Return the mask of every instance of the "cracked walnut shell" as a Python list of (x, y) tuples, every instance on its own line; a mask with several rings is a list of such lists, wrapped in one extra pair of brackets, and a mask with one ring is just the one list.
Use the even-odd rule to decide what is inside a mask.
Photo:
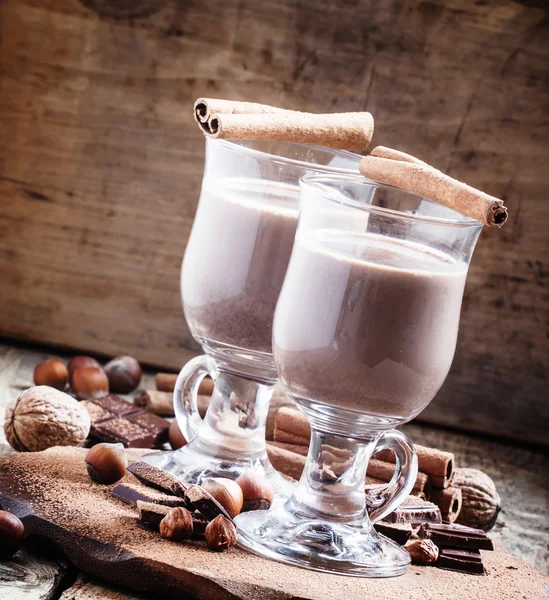
[(17, 400), (11, 403), (6, 410), (4, 426), (5, 435), (9, 443), (16, 451), (41, 451), (54, 446), (77, 446), (87, 438), (90, 428), (90, 417), (86, 409), (69, 395), (48, 386), (35, 386), (21, 393)]

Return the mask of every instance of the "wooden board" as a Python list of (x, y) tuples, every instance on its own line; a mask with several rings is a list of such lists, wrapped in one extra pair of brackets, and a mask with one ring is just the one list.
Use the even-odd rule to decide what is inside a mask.
[(436, 423), (547, 444), (549, 348), (548, 242), (547, 163), (549, 156), (549, 25), (545, 3), (490, 0), (376, 1), (213, 0), (209, 1), (139, 0), (130, 3), (101, 0), (4, 0), (0, 5), (0, 271), (2, 275), (0, 331), (5, 335), (112, 355), (124, 351), (152, 364), (179, 368), (197, 348), (186, 327), (179, 299), (179, 267), (198, 199), (203, 161), (203, 141), (188, 110), (197, 96), (240, 98), (317, 111), (370, 109), (376, 120), (375, 142), (403, 149), (505, 200), (512, 214), (504, 230), (483, 232), (470, 270), (457, 353), (452, 371), (437, 399), (421, 417)]
[(76, 566), (87, 572), (105, 579), (134, 589), (167, 594), (178, 598), (241, 599), (260, 600), (291, 599), (331, 600), (343, 596), (352, 600), (374, 595), (379, 599), (424, 599), (427, 589), (431, 600), (451, 597), (456, 600), (474, 597), (479, 600), (498, 597), (538, 597), (549, 580), (542, 573), (505, 553), (483, 553), (489, 575), (478, 577), (430, 568), (413, 567), (401, 578), (377, 580), (346, 577), (307, 571), (260, 558), (235, 548), (225, 554), (206, 551), (203, 542), (172, 543), (162, 539), (157, 532), (143, 529), (136, 520), (135, 510), (110, 497), (110, 486), (102, 486), (90, 482), (83, 459), (86, 450), (73, 448), (55, 448), (41, 453), (29, 454), (13, 453), (0, 459), (0, 504), (22, 518), (28, 533), (36, 533), (48, 537), (61, 547)]

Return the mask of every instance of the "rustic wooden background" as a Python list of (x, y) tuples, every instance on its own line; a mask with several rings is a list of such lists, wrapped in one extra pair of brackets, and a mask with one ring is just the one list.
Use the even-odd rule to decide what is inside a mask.
[(179, 267), (197, 203), (203, 162), (203, 141), (192, 120), (190, 106), (196, 96), (213, 96), (246, 99), (317, 111), (369, 109), (376, 118), (375, 142), (405, 150), (506, 201), (512, 216), (502, 231), (484, 231), (473, 260), (465, 298), (460, 339), (453, 370), (439, 396), (422, 417), (434, 422), (546, 444), (549, 421), (549, 290), (549, 215), (547, 163), (549, 156), (549, 22), (546, 2), (499, 0), (261, 0), (5, 0), (0, 0), (0, 331), (2, 335), (109, 355), (128, 351), (146, 363), (177, 368), (197, 349), (185, 325), (178, 294)]

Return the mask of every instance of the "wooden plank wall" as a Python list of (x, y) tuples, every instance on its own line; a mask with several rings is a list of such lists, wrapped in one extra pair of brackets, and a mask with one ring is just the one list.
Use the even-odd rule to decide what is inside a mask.
[(547, 444), (549, 344), (548, 239), (549, 214), (547, 164), (549, 156), (549, 22), (546, 3), (540, 1), (474, 0), (209, 0), (2, 0), (0, 10), (0, 334), (110, 355), (124, 351), (148, 363), (177, 368), (197, 349), (184, 323), (178, 291), (179, 267), (198, 198), (203, 160), (203, 142), (188, 110), (194, 98), (203, 95), (246, 99), (313, 111), (370, 110), (376, 118), (375, 141), (410, 152), (506, 201), (512, 216), (503, 230), (483, 232), (470, 270), (456, 361), (443, 391), (422, 417), (440, 423)]

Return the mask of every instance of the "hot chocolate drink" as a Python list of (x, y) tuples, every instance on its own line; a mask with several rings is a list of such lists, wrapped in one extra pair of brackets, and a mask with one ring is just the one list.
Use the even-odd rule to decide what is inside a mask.
[(281, 380), (288, 392), (295, 397), (395, 422), (411, 419), (431, 401), (446, 377), (454, 355), (462, 296), (468, 267), (443, 253), (420, 244), (367, 233), (341, 233), (332, 229), (297, 234), (290, 266), (277, 308), (274, 326), (274, 353)]
[(210, 340), (249, 350), (272, 354), (272, 324), (275, 307), (288, 265), (296, 231), (299, 205), (299, 187), (267, 182), (260, 180), (230, 179), (224, 187), (218, 180), (214, 188), (203, 187), (200, 204), (186, 251), (182, 273), (182, 291), (185, 315), (192, 333), (198, 341), (207, 345)]

